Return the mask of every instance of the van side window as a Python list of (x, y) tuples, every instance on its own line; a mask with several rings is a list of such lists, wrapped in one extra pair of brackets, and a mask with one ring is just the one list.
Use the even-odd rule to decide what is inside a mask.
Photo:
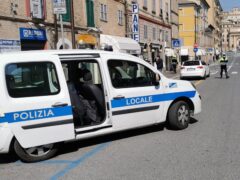
[(154, 86), (153, 82), (155, 75), (153, 71), (141, 64), (129, 61), (119, 60), (109, 60), (108, 62), (108, 66), (111, 80), (114, 88), (126, 88), (137, 87)]
[(5, 69), (6, 77), (7, 88), (10, 96), (15, 98), (26, 97), (41, 96), (58, 94), (60, 91), (60, 87), (57, 74), (56, 69), (53, 63), (49, 62), (31, 62), (29, 63), (16, 63), (8, 64)]

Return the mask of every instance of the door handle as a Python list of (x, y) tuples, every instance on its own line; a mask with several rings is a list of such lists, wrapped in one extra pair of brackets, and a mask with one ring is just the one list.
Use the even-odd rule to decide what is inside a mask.
[(58, 102), (54, 104), (53, 103), (52, 107), (63, 107), (68, 106), (68, 103), (64, 103)]
[(119, 95), (113, 98), (113, 99), (117, 100), (122, 99), (126, 98), (125, 97), (121, 95)]

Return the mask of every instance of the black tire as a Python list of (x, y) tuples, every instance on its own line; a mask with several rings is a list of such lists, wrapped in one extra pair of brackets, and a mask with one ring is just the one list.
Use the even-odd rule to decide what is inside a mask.
[(205, 80), (206, 78), (206, 71), (202, 79)]
[(209, 73), (207, 77), (210, 77), (211, 72), (209, 70)]
[[(189, 106), (186, 102), (182, 101), (177, 101), (179, 102), (174, 103), (170, 108), (168, 112), (168, 121), (171, 128), (178, 130), (186, 129), (188, 127), (190, 119), (190, 110)], [(185, 108), (185, 112), (184, 110)]]
[[(24, 149), (26, 148), (21, 147), (21, 146), (17, 140), (15, 140), (14, 143), (14, 150), (18, 157), (24, 162), (36, 162), (46, 160), (52, 157), (57, 153), (58, 149), (56, 144), (51, 144), (43, 146), (41, 146), (30, 148)], [(45, 149), (46, 151), (44, 154), (40, 155), (34, 155), (34, 148), (35, 149), (36, 149), (35, 151), (37, 154), (40, 148)], [(32, 153), (27, 152), (30, 150), (33, 151)]]

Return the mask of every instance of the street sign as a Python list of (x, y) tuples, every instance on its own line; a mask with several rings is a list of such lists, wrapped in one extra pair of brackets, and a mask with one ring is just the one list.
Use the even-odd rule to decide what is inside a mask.
[(197, 46), (196, 48), (195, 48), (192, 50), (196, 53), (198, 50)]
[(53, 4), (53, 10), (54, 14), (66, 14), (67, 13), (66, 6), (66, 0), (52, 0)]
[(181, 43), (179, 39), (174, 40), (172, 41), (172, 45), (175, 49), (176, 48), (181, 46)]
[(44, 29), (40, 29), (24, 28), (19, 28), (20, 34), (20, 39), (23, 40), (32, 40), (45, 41), (47, 40), (46, 31)]
[(132, 3), (132, 39), (136, 40), (138, 43), (140, 39), (139, 38), (139, 5), (136, 3)]
[(12, 40), (4, 39), (0, 39), (0, 53), (5, 52), (20, 51), (21, 51), (21, 45), (20, 40)]

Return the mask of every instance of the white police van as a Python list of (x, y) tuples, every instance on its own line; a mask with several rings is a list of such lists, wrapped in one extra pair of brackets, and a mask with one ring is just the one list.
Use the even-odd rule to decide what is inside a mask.
[(201, 99), (198, 93), (194, 87), (190, 82), (177, 80), (168, 79), (160, 73), (151, 65), (136, 57), (126, 54), (89, 50), (63, 50), (59, 51), (39, 51), (12, 53), (8, 53), (0, 55), (0, 135), (0, 153), (8, 153), (12, 148), (22, 160), (28, 162), (33, 162), (47, 159), (51, 157), (56, 153), (59, 143), (69, 141), (88, 138), (120, 131), (130, 129), (152, 125), (167, 121), (174, 128), (179, 129), (183, 129), (187, 127), (189, 122), (190, 116), (201, 112)]

